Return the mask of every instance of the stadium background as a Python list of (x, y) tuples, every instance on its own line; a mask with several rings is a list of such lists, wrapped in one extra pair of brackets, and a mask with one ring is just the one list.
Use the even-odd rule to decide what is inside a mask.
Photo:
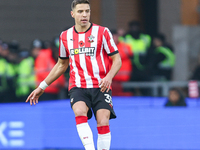
[[(174, 71), (174, 80), (186, 81), (197, 61), (197, 56), (200, 48), (199, 5), (199, 0), (109, 0), (91, 0), (92, 10), (92, 14), (91, 21), (98, 24), (109, 27), (110, 29), (117, 28), (127, 28), (128, 22), (134, 19), (142, 22), (142, 26), (146, 33), (153, 35), (158, 31), (163, 33), (167, 36), (168, 42), (174, 46), (175, 52), (177, 59)], [(111, 122), (113, 129), (113, 136), (112, 149), (181, 149), (199, 149), (200, 145), (199, 138), (200, 136), (198, 115), (200, 115), (199, 109), (198, 99), (188, 99), (189, 107), (186, 109), (169, 109), (163, 108), (166, 98), (132, 98), (116, 97), (113, 99), (116, 106), (116, 110), (119, 115), (119, 119)], [(52, 149), (57, 148), (81, 148), (80, 140), (78, 139), (73, 122), (73, 115), (68, 105), (68, 100), (54, 102), (43, 102), (39, 105), (33, 108), (30, 107), (25, 104), (0, 104), (0, 149), (39, 149), (48, 148)], [(32, 40), (39, 37), (45, 40), (51, 40), (53, 36), (59, 35), (62, 30), (74, 24), (74, 20), (70, 17), (70, 8), (71, 0), (61, 0), (57, 1), (53, 0), (11, 0), (3, 1), (0, 1), (0, 36), (5, 40), (16, 39), (20, 42), (22, 47), (29, 48)], [(20, 145), (12, 147), (9, 141), (12, 141), (12, 135), (22, 135), (22, 140), (26, 142), (21, 148)], [(12, 127), (13, 123), (20, 129), (18, 133), (9, 132)], [(95, 126), (94, 121), (90, 121), (95, 135)], [(63, 126), (62, 134), (58, 135), (58, 129)], [(67, 106), (62, 110), (58, 111), (61, 106)], [(61, 136), (61, 141), (54, 140)], [(59, 117), (54, 116), (57, 111)], [(52, 118), (59, 119), (54, 122)], [(20, 140), (19, 136), (14, 139)], [(8, 143), (5, 144), (6, 139)]]
[[(123, 28), (128, 29), (128, 23), (132, 20), (139, 20), (142, 24), (143, 29), (147, 34), (153, 35), (157, 32), (160, 32), (166, 35), (167, 41), (174, 46), (177, 59), (174, 71), (174, 80), (186, 80), (194, 67), (197, 61), (198, 52), (200, 45), (198, 41), (200, 30), (198, 26), (199, 22), (199, 0), (156, 0), (103, 0), (91, 0), (92, 12), (91, 21), (98, 24), (109, 27), (111, 29)], [(71, 0), (59, 0), (59, 2), (52, 0), (17, 0), (19, 1), (11, 0), (6, 1), (0, 1), (0, 35), (3, 40), (8, 41), (12, 39), (18, 40), (22, 48), (30, 48), (30, 42), (39, 37), (44, 40), (52, 40), (52, 37), (59, 35), (64, 29), (73, 25), (74, 21), (70, 14), (70, 10)], [(183, 42), (185, 45), (185, 50), (180, 46)], [(185, 67), (181, 67), (182, 63)]]

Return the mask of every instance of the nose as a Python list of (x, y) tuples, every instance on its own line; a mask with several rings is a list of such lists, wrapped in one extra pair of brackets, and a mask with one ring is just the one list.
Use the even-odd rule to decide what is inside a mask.
[(87, 16), (87, 12), (85, 10), (83, 13), (83, 16)]

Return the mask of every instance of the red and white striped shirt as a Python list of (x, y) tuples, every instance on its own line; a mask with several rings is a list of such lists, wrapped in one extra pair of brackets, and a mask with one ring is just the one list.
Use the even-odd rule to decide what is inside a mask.
[(74, 87), (89, 88), (99, 88), (99, 83), (106, 75), (109, 71), (111, 65), (109, 60), (109, 56), (116, 54), (118, 51), (113, 39), (111, 33), (108, 28), (100, 26), (95, 24), (91, 24), (90, 28), (85, 32), (77, 32), (74, 26), (67, 30), (61, 33), (60, 37), (59, 58), (64, 59), (69, 58), (70, 72), (69, 86), (69, 90)]

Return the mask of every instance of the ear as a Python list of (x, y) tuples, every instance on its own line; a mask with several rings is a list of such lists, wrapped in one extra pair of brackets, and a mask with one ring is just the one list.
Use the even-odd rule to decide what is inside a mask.
[(71, 13), (72, 18), (74, 18), (74, 12), (72, 10)]

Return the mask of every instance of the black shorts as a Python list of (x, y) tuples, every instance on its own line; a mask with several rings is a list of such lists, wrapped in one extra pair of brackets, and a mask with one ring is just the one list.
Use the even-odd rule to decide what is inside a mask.
[(92, 110), (96, 119), (96, 114), (97, 110), (102, 109), (106, 109), (110, 110), (110, 119), (115, 118), (117, 118), (116, 117), (115, 113), (113, 109), (112, 96), (112, 91), (110, 90), (107, 92), (102, 93), (100, 90), (100, 88), (81, 88), (73, 87), (69, 92), (69, 94), (71, 102), (71, 108), (76, 102), (80, 101), (84, 101), (89, 108), (89, 110), (87, 116), (89, 120), (92, 116)]

